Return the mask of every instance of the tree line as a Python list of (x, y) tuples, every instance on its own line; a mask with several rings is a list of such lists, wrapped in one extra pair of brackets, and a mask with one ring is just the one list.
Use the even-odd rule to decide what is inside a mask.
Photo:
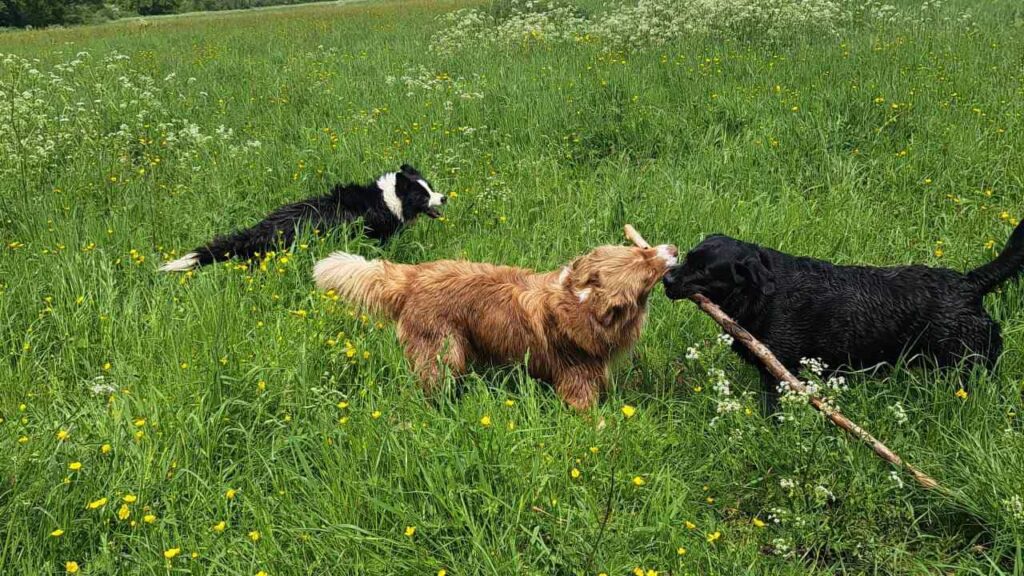
[(169, 14), (193, 11), (206, 11), (240, 9), (324, 0), (0, 0), (0, 27), (41, 27), (53, 25), (92, 23), (119, 18), (124, 16)]

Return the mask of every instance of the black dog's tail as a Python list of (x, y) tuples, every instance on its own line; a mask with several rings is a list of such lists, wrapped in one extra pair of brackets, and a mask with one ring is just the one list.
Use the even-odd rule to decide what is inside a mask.
[(254, 226), (227, 235), (215, 237), (212, 241), (195, 249), (175, 260), (165, 263), (159, 270), (166, 272), (177, 272), (186, 271), (215, 262), (237, 257), (247, 259), (272, 250), (277, 246), (285, 246), (292, 243), (297, 229), (303, 226), (332, 226), (340, 216), (336, 202), (329, 196), (322, 196), (287, 205), (276, 210)]
[(971, 289), (976, 295), (981, 296), (993, 290), (1003, 283), (1018, 276), (1024, 268), (1024, 221), (1015, 228), (1006, 245), (996, 259), (989, 263), (967, 273), (964, 279)]
[[(262, 222), (254, 227), (223, 236), (216, 237), (209, 243), (196, 248), (178, 259), (165, 263), (159, 270), (165, 272), (173, 272), (186, 271), (218, 261), (227, 260), (234, 257), (249, 258), (268, 251), (278, 244), (289, 244), (293, 235), (292, 229), (276, 229)], [(280, 230), (281, 234), (276, 234)]]

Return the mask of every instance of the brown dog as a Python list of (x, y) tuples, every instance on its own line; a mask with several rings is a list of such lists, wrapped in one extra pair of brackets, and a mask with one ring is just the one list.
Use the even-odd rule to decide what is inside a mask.
[(653, 248), (602, 246), (573, 261), (569, 266), (544, 274), (525, 269), (460, 261), (439, 261), (409, 266), (338, 252), (317, 263), (313, 274), (319, 287), (397, 321), (397, 333), (409, 360), (428, 392), (437, 384), (440, 374), (438, 359), (456, 375), (463, 373), (470, 363), (503, 364), (529, 357), (528, 369), (531, 376), (550, 382), (565, 401), (579, 410), (593, 406), (607, 381), (609, 363), (616, 354), (629, 349), (641, 334), (649, 293), (675, 261), (678, 249), (667, 244)]

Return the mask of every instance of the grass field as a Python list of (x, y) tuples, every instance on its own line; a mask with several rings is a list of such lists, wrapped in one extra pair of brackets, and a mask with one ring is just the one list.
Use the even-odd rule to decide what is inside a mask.
[[(689, 247), (716, 230), (789, 251), (847, 263), (922, 263), (966, 270), (994, 257), (1024, 206), (1024, 32), (1013, 0), (977, 4), (971, 22), (952, 17), (971, 2), (927, 9), (908, 1), (897, 8), (922, 20), (851, 20), (830, 33), (783, 34), (693, 33), (662, 44), (623, 49), (595, 34), (560, 40), (540, 33), (440, 50), (437, 38), (460, 3), (420, 0), (124, 22), (105, 26), (0, 34), (0, 526), (0, 572), (7, 574), (449, 574), (740, 574), (744, 573), (1021, 574), (1024, 570), (1024, 289), (1009, 284), (986, 303), (1003, 327), (1007, 347), (998, 372), (961, 377), (916, 369), (853, 377), (836, 398), (843, 410), (951, 490), (926, 493), (799, 404), (786, 404), (786, 421), (775, 425), (757, 411), (757, 375), (718, 343), (716, 326), (689, 303), (670, 303), (657, 289), (643, 339), (615, 370), (613, 388), (592, 414), (575, 414), (517, 367), (479, 372), (426, 399), (405, 366), (392, 328), (317, 293), (309, 279), (313, 262), (336, 248), (408, 262), (460, 257), (548, 270), (601, 243), (621, 243), (621, 225), (632, 221), (651, 240)], [(404, 162), (416, 164), (451, 201), (443, 221), (420, 221), (384, 248), (363, 239), (306, 235), (295, 248), (249, 268), (236, 262), (177, 277), (154, 272), (161, 261), (337, 181), (368, 181)], [(731, 381), (730, 397), (716, 383), (715, 368)], [(588, 1), (590, 18), (606, 8)]]

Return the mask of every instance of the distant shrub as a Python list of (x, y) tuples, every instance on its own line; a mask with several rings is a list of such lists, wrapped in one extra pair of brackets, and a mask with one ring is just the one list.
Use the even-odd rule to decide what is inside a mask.
[(206, 11), (250, 8), (329, 0), (106, 0), (73, 0), (0, 0), (0, 28), (43, 27), (64, 24), (96, 23), (116, 19), (126, 14), (156, 15), (195, 11)]
[(120, 0), (120, 6), (127, 10), (142, 15), (155, 15), (175, 13), (180, 9), (182, 3), (181, 0)]
[(79, 23), (83, 16), (94, 11), (102, 6), (102, 0), (0, 0), (0, 26), (21, 27), (31, 26), (40, 27), (64, 23)]

